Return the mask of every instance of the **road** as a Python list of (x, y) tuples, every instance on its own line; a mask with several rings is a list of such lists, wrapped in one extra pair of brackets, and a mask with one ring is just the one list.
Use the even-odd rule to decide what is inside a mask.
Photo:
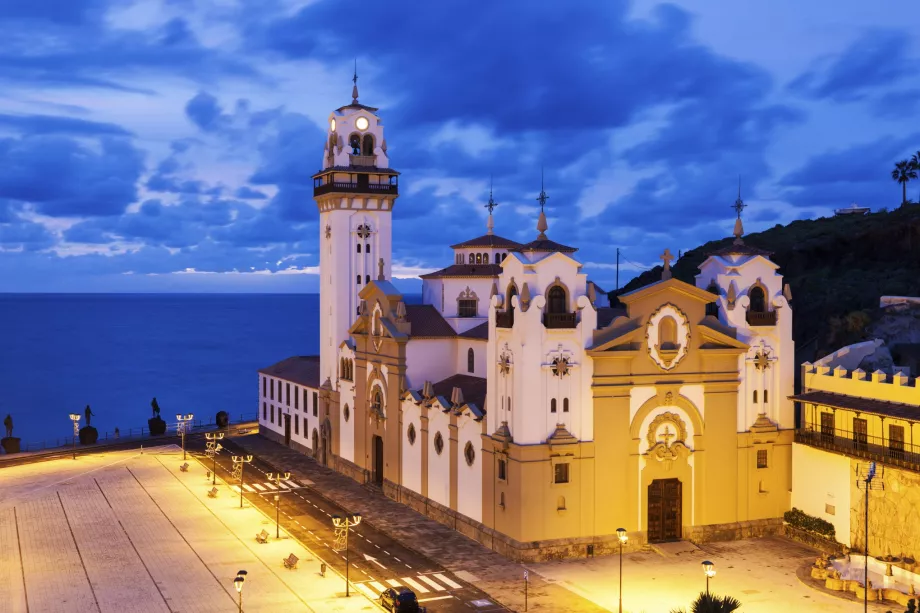
[[(397, 542), (364, 522), (350, 531), (348, 547), (349, 577), (355, 589), (376, 600), (386, 587), (406, 586), (416, 593), (420, 603), (431, 613), (456, 613), (509, 611), (483, 592), (452, 574), (434, 562)], [(308, 480), (294, 479), (281, 484), (280, 491), (267, 475), (278, 471), (257, 456), (245, 466), (243, 494), (246, 501), (256, 506), (272, 519), (276, 516), (274, 496), (279, 491), (280, 526), (341, 573), (346, 573), (346, 551), (334, 551), (335, 537), (332, 521), (332, 515), (346, 516), (346, 512), (311, 489)], [(244, 453), (230, 438), (222, 441), (225, 451), (217, 456), (217, 476), (229, 484), (239, 494), (239, 482), (231, 477), (232, 463), (230, 455)], [(187, 441), (188, 448), (209, 470), (213, 462), (203, 456), (204, 442), (201, 438)], [(270, 533), (274, 538), (274, 530), (266, 528)]]

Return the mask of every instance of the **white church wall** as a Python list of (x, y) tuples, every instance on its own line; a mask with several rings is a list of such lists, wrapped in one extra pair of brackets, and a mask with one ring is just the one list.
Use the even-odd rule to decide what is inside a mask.
[(421, 389), (426, 380), (437, 382), (456, 373), (456, 339), (411, 339), (406, 345), (406, 389), (415, 390)]
[(850, 535), (851, 481), (855, 478), (851, 469), (850, 460), (847, 456), (828, 452), (798, 443), (792, 443), (792, 488), (791, 505), (811, 515), (824, 519), (834, 525), (837, 541), (850, 546)]
[[(478, 522), (482, 522), (482, 477), (483, 461), (481, 431), (481, 424), (467, 415), (458, 418), (457, 477), (457, 511), (462, 514)], [(475, 456), (472, 465), (468, 464), (465, 453), (468, 442), (472, 446)]]
[[(422, 491), (422, 449), (421, 422), (420, 418), (421, 408), (411, 400), (402, 400), (402, 430), (401, 434), (402, 440), (402, 465), (401, 469), (403, 486), (421, 495)], [(416, 434), (414, 442), (410, 442), (408, 434), (411, 425)]]
[[(465, 340), (461, 339), (456, 342), (456, 360), (454, 368), (456, 373), (486, 378), (486, 368), (487, 342), (482, 340)], [(474, 369), (471, 373), (468, 368), (468, 353), (471, 348), (473, 350), (474, 360)]]
[(422, 303), (434, 306), (443, 316), (446, 300), (442, 292), (443, 283), (441, 279), (423, 279), (422, 284)]
[[(450, 507), (450, 440), (449, 417), (436, 408), (429, 411), (428, 450), (428, 497), (438, 503)], [(436, 450), (435, 444), (436, 438), (439, 432), (443, 441), (443, 447), (440, 455)]]

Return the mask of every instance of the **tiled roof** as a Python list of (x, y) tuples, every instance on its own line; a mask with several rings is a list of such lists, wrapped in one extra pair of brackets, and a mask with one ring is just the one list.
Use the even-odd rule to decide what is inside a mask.
[(423, 279), (429, 279), (449, 277), (496, 277), (501, 273), (502, 269), (500, 265), (494, 264), (480, 264), (476, 265), (462, 264), (455, 264), (438, 271), (419, 276)]
[(462, 374), (457, 374), (442, 380), (433, 384), (433, 391), (436, 396), (441, 396), (450, 400), (452, 393), (454, 387), (459, 387), (462, 391), (464, 403), (474, 404), (484, 413), (485, 411), (484, 406), (486, 394), (487, 383), (487, 379), (485, 378)]
[(741, 242), (737, 242), (712, 252), (708, 255), (713, 256), (736, 255), (745, 255), (769, 257), (773, 253)]
[(406, 310), (407, 320), (411, 323), (410, 334), (410, 338), (451, 338), (456, 337), (456, 333), (452, 326), (445, 320), (434, 306), (430, 305), (410, 305), (406, 304)]
[(366, 110), (373, 113), (377, 112), (379, 109), (375, 107), (372, 107), (358, 103), (353, 102), (353, 103), (343, 106), (338, 108), (337, 111), (340, 112), (345, 109), (357, 109)]
[(450, 246), (454, 249), (472, 247), (486, 247), (511, 248), (520, 248), (521, 244), (509, 239), (493, 234), (488, 234)]
[(281, 361), (268, 367), (258, 370), (259, 373), (278, 378), (283, 380), (318, 389), (320, 385), (320, 356), (294, 356)]
[(460, 337), (470, 339), (478, 339), (487, 340), (489, 328), (488, 321), (486, 321), (458, 335)]
[(626, 310), (621, 308), (607, 307), (599, 307), (597, 310), (597, 325), (598, 329), (602, 329), (611, 323), (617, 316), (626, 316)]
[(563, 245), (546, 238), (541, 239), (539, 238), (514, 250), (524, 252), (553, 252), (572, 253), (577, 251), (579, 249), (572, 247)]
[(841, 409), (847, 409), (864, 413), (868, 413), (918, 421), (920, 421), (920, 407), (913, 405), (852, 396), (816, 390), (798, 394), (790, 397), (790, 399), (811, 404)]
[(384, 174), (399, 175), (399, 172), (390, 168), (381, 168), (374, 166), (332, 166), (330, 167), (324, 168), (315, 174), (314, 177), (331, 171), (340, 172), (363, 172)]

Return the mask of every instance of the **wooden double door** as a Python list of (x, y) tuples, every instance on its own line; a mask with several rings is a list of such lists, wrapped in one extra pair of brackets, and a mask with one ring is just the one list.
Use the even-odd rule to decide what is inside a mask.
[(681, 540), (681, 531), (682, 485), (679, 479), (672, 479), (654, 480), (648, 487), (648, 540), (651, 543)]

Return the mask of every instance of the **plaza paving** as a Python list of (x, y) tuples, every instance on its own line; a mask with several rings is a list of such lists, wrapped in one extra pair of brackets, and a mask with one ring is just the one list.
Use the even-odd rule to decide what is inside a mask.
[[(274, 533), (274, 523), (248, 504), (243, 510), (227, 486), (220, 485), (218, 498), (208, 498), (204, 469), (191, 458), (189, 472), (180, 472), (181, 452), (172, 446), (138, 451), (112, 452), (3, 468), (0, 476), (0, 608), (4, 613), (115, 612), (235, 612), (238, 598), (232, 582), (239, 568), (249, 571), (242, 598), (246, 612), (349, 612), (380, 610), (360, 594), (343, 599), (344, 580), (329, 569), (324, 579), (319, 574), (319, 559), (289, 537), (259, 545), (253, 536), (264, 528)], [(301, 559), (298, 570), (286, 570), (280, 561), (292, 552)]]

